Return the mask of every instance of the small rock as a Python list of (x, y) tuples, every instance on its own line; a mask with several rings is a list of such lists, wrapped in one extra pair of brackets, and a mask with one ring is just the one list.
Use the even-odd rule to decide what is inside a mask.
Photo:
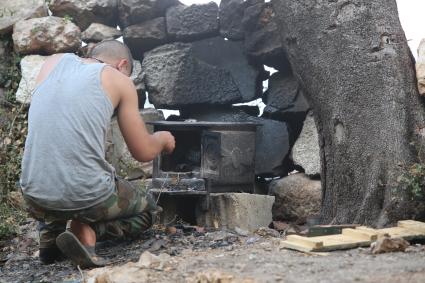
[(386, 236), (371, 244), (371, 250), (373, 254), (387, 253), (390, 252), (396, 252), (400, 251), (403, 252), (411, 245), (407, 241), (401, 238), (391, 238)]
[(114, 27), (117, 27), (117, 4), (118, 0), (87, 0), (83, 1), (79, 0), (52, 0), (49, 6), (53, 16), (64, 17), (68, 17), (79, 26), (82, 31), (89, 27), (91, 23), (99, 23)]
[(138, 262), (137, 263), (138, 266), (148, 268), (155, 268), (162, 269), (164, 264), (168, 261), (170, 260), (170, 255), (163, 253), (162, 253), (157, 256), (153, 254), (148, 251), (145, 251), (141, 256)]
[(280, 236), (279, 232), (273, 229), (271, 229), (267, 227), (261, 227), (254, 232), (254, 233), (260, 236), (265, 237), (272, 237), (279, 238)]
[(218, 26), (218, 6), (214, 1), (207, 4), (194, 4), (190, 6), (180, 5), (169, 8), (166, 13), (167, 31), (170, 36), (175, 38), (178, 40), (196, 40), (202, 38), (210, 37), (218, 34), (219, 27)]
[(211, 270), (207, 270), (196, 274), (193, 278), (186, 278), (187, 283), (253, 283), (258, 282), (251, 278), (245, 278), (221, 271)]
[(99, 42), (104, 40), (115, 39), (121, 36), (122, 36), (122, 32), (119, 30), (113, 27), (98, 23), (92, 23), (87, 29), (82, 32), (82, 40), (87, 43), (92, 42)]
[(16, 100), (23, 104), (30, 104), (31, 98), (32, 93), (35, 88), (36, 84), (36, 78), (41, 69), (42, 66), (48, 57), (47, 56), (33, 55), (23, 57), (20, 63), (22, 76), (16, 95)]
[(17, 22), (14, 27), (13, 38), (15, 51), (21, 54), (39, 54), (48, 55), (58, 53), (73, 52), (78, 50), (81, 45), (81, 33), (79, 28), (73, 23), (62, 18), (49, 16), (47, 17), (30, 19)]
[(246, 237), (250, 235), (250, 232), (246, 230), (242, 229), (238, 227), (235, 227), (234, 230), (237, 234), (241, 236)]
[(19, 21), (28, 19), (48, 16), (48, 9), (45, 0), (35, 0), (31, 1), (23, 0), (13, 0), (8, 1), (2, 1), (1, 4), (0, 30), (0, 34), (5, 34), (11, 32), (15, 23)]

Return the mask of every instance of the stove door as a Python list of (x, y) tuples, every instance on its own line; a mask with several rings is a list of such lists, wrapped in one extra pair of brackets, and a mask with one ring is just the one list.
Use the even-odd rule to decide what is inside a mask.
[(220, 176), (221, 152), (221, 132), (203, 131), (201, 139), (201, 177), (206, 178), (212, 180), (219, 180)]

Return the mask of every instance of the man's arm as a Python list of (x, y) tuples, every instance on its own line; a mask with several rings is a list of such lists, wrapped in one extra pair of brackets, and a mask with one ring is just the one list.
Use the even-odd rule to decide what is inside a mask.
[(157, 155), (163, 151), (170, 152), (174, 151), (175, 143), (174, 137), (168, 132), (158, 132), (151, 134), (147, 131), (146, 127), (139, 113), (137, 92), (131, 79), (123, 76), (118, 79), (119, 93), (118, 116), (118, 121), (121, 132), (132, 156), (139, 161), (145, 162), (153, 160)]

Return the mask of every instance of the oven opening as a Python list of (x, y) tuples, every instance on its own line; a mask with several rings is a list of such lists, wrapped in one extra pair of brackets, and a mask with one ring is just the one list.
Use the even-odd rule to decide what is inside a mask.
[(161, 170), (165, 172), (200, 172), (201, 164), (201, 135), (202, 131), (192, 130), (193, 131), (183, 130), (175, 130), (170, 132), (175, 136), (176, 145), (175, 149), (172, 154), (162, 154), (161, 159)]

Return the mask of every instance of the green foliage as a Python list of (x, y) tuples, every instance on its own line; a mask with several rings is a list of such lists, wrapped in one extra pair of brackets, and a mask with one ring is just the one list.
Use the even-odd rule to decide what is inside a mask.
[(27, 216), (26, 213), (21, 210), (14, 207), (7, 203), (3, 202), (4, 203), (0, 203), (0, 240), (10, 238), (20, 232), (19, 225), (25, 221)]
[(64, 15), (63, 17), (64, 21), (69, 22), (73, 22), (73, 17), (72, 17), (69, 15)]
[(406, 185), (411, 200), (423, 200), (425, 197), (425, 164), (419, 163), (415, 163), (408, 167), (407, 167), (403, 175), (399, 178), (400, 183)]

